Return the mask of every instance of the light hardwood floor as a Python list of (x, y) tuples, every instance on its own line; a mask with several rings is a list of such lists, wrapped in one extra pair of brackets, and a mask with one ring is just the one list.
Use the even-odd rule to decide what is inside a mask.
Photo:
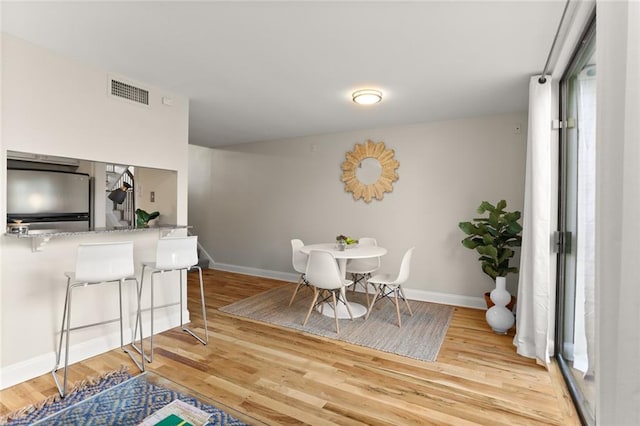
[[(555, 363), (549, 372), (532, 360), (518, 356), (512, 343), (513, 331), (507, 336), (494, 335), (486, 324), (483, 311), (457, 307), (436, 362), (425, 362), (238, 318), (219, 312), (217, 308), (276, 286), (293, 284), (274, 280), (212, 270), (206, 270), (205, 282), (210, 341), (208, 346), (201, 345), (185, 333), (174, 328), (155, 337), (155, 359), (147, 368), (267, 424), (329, 424), (360, 425), (451, 424), (514, 425), (519, 424), (574, 425), (580, 424), (561, 376)], [(0, 415), (36, 402), (57, 392), (50, 373), (0, 391)], [(71, 366), (69, 370), (70, 380), (76, 381), (127, 365), (132, 375), (139, 371), (126, 355), (118, 349)], [(194, 281), (198, 274), (189, 274), (189, 303), (193, 326), (200, 331), (202, 322), (198, 314), (199, 291)]]

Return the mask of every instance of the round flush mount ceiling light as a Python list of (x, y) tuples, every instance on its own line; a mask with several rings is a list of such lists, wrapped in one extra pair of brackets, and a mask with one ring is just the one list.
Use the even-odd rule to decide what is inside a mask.
[(365, 105), (369, 105), (373, 104), (378, 103), (382, 100), (382, 92), (372, 89), (361, 89), (363, 90), (358, 90), (352, 93), (352, 99), (354, 103)]

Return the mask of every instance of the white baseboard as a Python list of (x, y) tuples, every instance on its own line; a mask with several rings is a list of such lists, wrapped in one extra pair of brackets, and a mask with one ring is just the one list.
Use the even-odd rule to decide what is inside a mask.
[(198, 247), (203, 255), (209, 260), (210, 265), (214, 265), (215, 263), (214, 259), (213, 258), (203, 247), (200, 243), (199, 241), (198, 243)]
[(300, 274), (261, 269), (257, 268), (229, 264), (215, 263), (213, 269), (230, 272), (234, 272), (248, 275), (274, 279), (291, 282), (297, 282)]
[[(411, 300), (423, 301), (463, 307), (473, 308), (486, 310), (486, 305), (483, 297), (476, 297), (459, 295), (406, 288), (403, 287), (407, 298)], [(282, 272), (242, 266), (216, 263), (212, 269), (268, 278), (291, 282), (297, 282), (300, 275), (293, 273)], [(358, 291), (362, 291), (359, 287)]]
[(407, 288), (403, 288), (405, 295), (408, 299), (442, 304), (486, 310), (486, 305), (484, 297), (476, 297), (459, 295), (421, 290)]
[[(4, 367), (0, 369), (0, 389), (4, 389), (14, 385), (50, 372), (55, 365), (55, 349), (50, 352)], [(120, 333), (118, 331), (100, 337), (88, 340), (71, 345), (69, 353), (69, 365), (120, 347)], [(179, 309), (171, 309), (172, 312), (160, 313), (154, 310), (154, 330), (156, 334), (180, 325)], [(143, 310), (143, 332), (145, 337), (149, 337), (150, 329), (150, 324)], [(123, 335), (124, 342), (131, 342), (132, 332), (131, 328), (125, 328)], [(189, 313), (186, 309), (183, 313), (184, 322), (189, 323)], [(64, 363), (64, 349), (60, 359)]]

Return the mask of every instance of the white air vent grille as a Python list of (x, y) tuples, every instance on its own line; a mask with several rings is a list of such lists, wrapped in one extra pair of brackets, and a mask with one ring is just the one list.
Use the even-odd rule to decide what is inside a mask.
[(146, 89), (139, 88), (123, 82), (115, 80), (111, 80), (111, 95), (122, 98), (145, 105), (149, 105), (149, 93)]

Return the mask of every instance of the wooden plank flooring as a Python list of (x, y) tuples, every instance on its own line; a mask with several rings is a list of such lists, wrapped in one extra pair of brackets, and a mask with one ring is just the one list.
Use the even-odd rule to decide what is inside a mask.
[[(204, 346), (182, 331), (173, 329), (156, 336), (154, 362), (146, 368), (267, 424), (408, 425), (412, 424), (489, 425), (576, 425), (580, 424), (556, 364), (548, 371), (529, 359), (518, 356), (512, 343), (513, 331), (507, 336), (495, 335), (485, 323), (484, 311), (457, 307), (436, 362), (424, 362), (235, 317), (219, 312), (217, 308), (276, 286), (293, 284), (274, 280), (212, 270), (204, 272), (210, 337), (210, 345)], [(55, 385), (49, 373), (0, 392), (0, 416), (56, 393)], [(71, 366), (69, 370), (70, 380), (76, 381), (127, 365), (133, 375), (138, 371), (127, 355), (118, 349)], [(189, 274), (189, 303), (193, 327), (201, 331), (197, 274)]]

